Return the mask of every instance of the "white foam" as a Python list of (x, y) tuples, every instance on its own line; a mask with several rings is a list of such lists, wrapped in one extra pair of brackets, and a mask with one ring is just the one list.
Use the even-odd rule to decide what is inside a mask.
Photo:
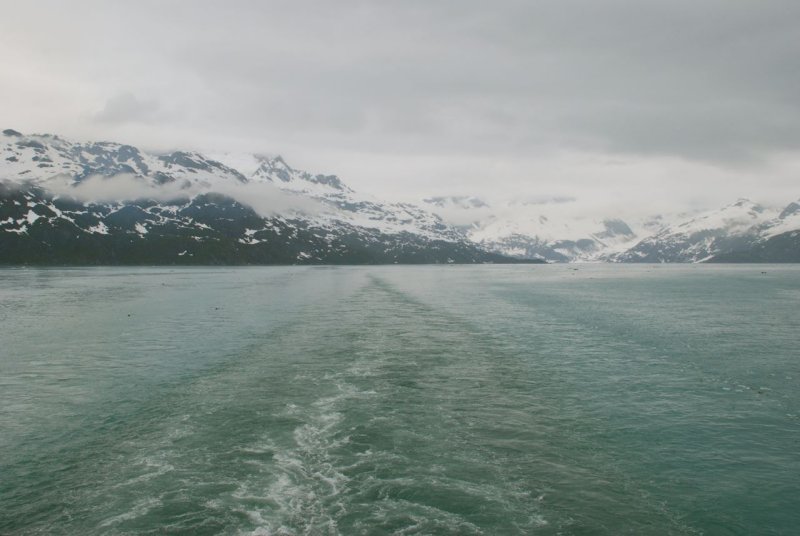
[(99, 526), (106, 527), (117, 524), (121, 522), (140, 517), (148, 512), (155, 507), (161, 505), (161, 500), (157, 498), (148, 498), (138, 502), (128, 511), (105, 520), (100, 523)]

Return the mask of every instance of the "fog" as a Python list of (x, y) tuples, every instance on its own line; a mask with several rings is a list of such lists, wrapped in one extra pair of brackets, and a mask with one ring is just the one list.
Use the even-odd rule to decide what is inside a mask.
[(72, 198), (84, 203), (95, 203), (133, 201), (145, 199), (161, 202), (183, 202), (198, 195), (211, 192), (228, 196), (240, 203), (253, 209), (263, 217), (280, 216), (288, 216), (300, 214), (309, 216), (331, 211), (333, 209), (305, 196), (296, 195), (279, 189), (273, 185), (265, 182), (234, 183), (229, 181), (215, 183), (211, 185), (194, 184), (188, 187), (179, 181), (159, 185), (139, 176), (127, 174), (121, 174), (111, 177), (96, 175), (88, 177), (75, 185), (71, 176), (56, 176), (40, 185), (54, 195)]

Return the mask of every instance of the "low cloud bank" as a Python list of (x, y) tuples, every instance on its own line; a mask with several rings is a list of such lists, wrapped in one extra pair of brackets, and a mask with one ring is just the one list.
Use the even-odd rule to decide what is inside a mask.
[(315, 200), (299, 195), (286, 192), (267, 182), (200, 184), (189, 184), (183, 180), (159, 185), (139, 176), (131, 174), (121, 174), (110, 177), (96, 175), (88, 177), (75, 185), (70, 176), (57, 176), (40, 185), (55, 195), (72, 198), (85, 203), (127, 202), (146, 199), (162, 202), (190, 199), (202, 194), (211, 193), (225, 195), (254, 210), (263, 217), (319, 214), (333, 209)]

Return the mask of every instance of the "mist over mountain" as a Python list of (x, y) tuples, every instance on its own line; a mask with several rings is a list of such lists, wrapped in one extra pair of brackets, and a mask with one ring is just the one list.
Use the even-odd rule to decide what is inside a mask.
[(425, 198), (420, 205), (384, 201), (354, 191), (336, 175), (311, 173), (294, 168), (279, 155), (221, 153), (214, 158), (195, 152), (148, 153), (130, 145), (108, 142), (74, 142), (55, 135), (26, 135), (8, 128), (0, 138), (0, 252), (0, 261), (7, 263), (228, 263), (583, 262), (701, 262), (706, 261), (793, 262), (796, 258), (794, 235), (800, 228), (800, 204), (793, 201), (780, 208), (768, 208), (743, 198), (721, 209), (692, 214), (657, 214), (646, 217), (630, 217), (624, 207), (603, 217), (583, 213), (581, 204), (568, 197), (521, 198), (501, 203), (461, 194)]
[(794, 262), (798, 252), (791, 251), (793, 242), (787, 239), (800, 228), (800, 204), (791, 201), (785, 207), (765, 207), (744, 198), (717, 209), (692, 213), (658, 214), (647, 217), (628, 216), (625, 206), (602, 219), (582, 213), (580, 205), (574, 207), (571, 200), (533, 203), (514, 201), (500, 205), (482, 204), (479, 210), (470, 205), (454, 202), (428, 203), (430, 209), (452, 223), (459, 223), (470, 240), (489, 250), (523, 258), (541, 258), (551, 262), (706, 262)]
[(705, 212), (695, 217), (671, 224), (622, 253), (612, 255), (610, 260), (621, 262), (797, 262), (799, 252), (792, 246), (798, 244), (794, 239), (800, 227), (800, 215), (797, 210), (797, 202), (790, 202), (784, 209), (766, 208), (747, 199), (741, 199), (718, 210)]
[(159, 155), (148, 154), (132, 146), (108, 142), (76, 143), (51, 135), (26, 136), (14, 130), (5, 130), (0, 141), (0, 263), (95, 264), (257, 264), (338, 263), (441, 263), (520, 262), (478, 247), (438, 217), (413, 205), (385, 202), (357, 194), (332, 175), (316, 175), (293, 169), (280, 157), (252, 156), (258, 163), (249, 175), (195, 152), (175, 152)]

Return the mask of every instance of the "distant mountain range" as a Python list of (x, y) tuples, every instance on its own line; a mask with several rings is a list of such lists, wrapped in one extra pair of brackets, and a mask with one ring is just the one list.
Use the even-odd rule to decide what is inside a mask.
[(795, 238), (800, 230), (800, 206), (794, 201), (781, 211), (770, 210), (746, 199), (740, 199), (732, 204), (665, 227), (658, 232), (640, 241), (633, 247), (624, 252), (612, 255), (611, 260), (622, 262), (701, 262), (705, 261), (722, 262), (738, 260), (752, 262), (797, 262), (800, 258), (800, 249), (787, 247), (790, 243), (799, 244)]
[(474, 242), (491, 251), (526, 258), (540, 258), (553, 262), (687, 263), (696, 262), (800, 262), (800, 202), (790, 202), (784, 209), (768, 209), (743, 198), (719, 209), (689, 216), (670, 218), (655, 216), (631, 225), (615, 216), (600, 220), (566, 215), (561, 206), (565, 201), (526, 203), (517, 202), (509, 206), (493, 207), (479, 199), (457, 197), (425, 199), (432, 211), (453, 222), (458, 222), (462, 231)]
[(76, 143), (53, 135), (26, 135), (7, 129), (0, 136), (0, 264), (325, 264), (406, 263), (569, 262), (800, 262), (800, 202), (791, 202), (782, 210), (766, 208), (744, 199), (710, 212), (677, 218), (659, 216), (628, 223), (615, 214), (600, 220), (567, 214), (562, 208), (570, 199), (516, 201), (498, 208), (475, 196), (443, 196), (424, 199), (420, 205), (384, 202), (353, 191), (335, 175), (313, 174), (293, 168), (279, 156), (247, 155), (210, 156), (180, 151), (155, 156), (132, 146), (108, 142)]
[(532, 262), (486, 251), (436, 216), (414, 205), (382, 202), (354, 192), (333, 175), (314, 175), (291, 168), (281, 157), (251, 156), (248, 164), (255, 170), (248, 174), (193, 151), (152, 156), (132, 146), (106, 142), (76, 143), (51, 135), (26, 135), (6, 129), (0, 137), (0, 262), (10, 264), (310, 264)]

